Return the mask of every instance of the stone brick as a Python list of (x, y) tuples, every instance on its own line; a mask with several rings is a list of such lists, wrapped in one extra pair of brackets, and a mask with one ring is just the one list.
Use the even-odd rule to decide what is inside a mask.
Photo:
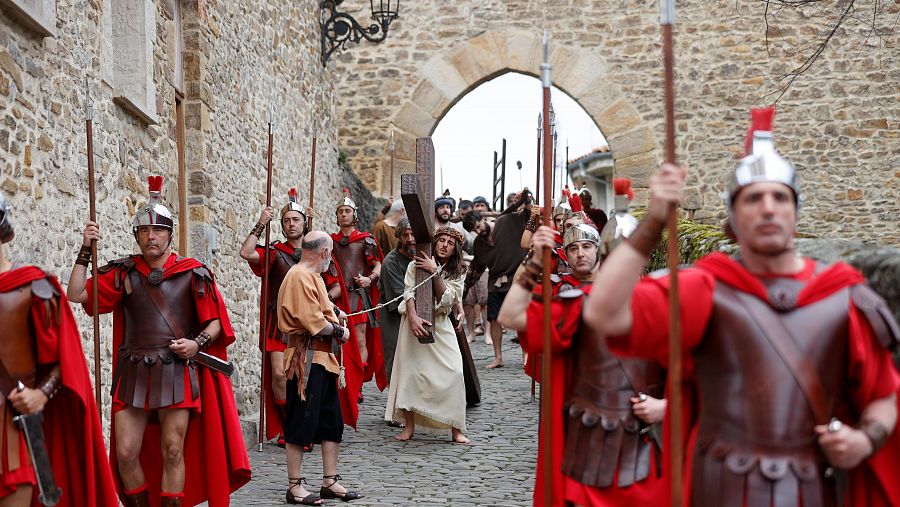
[(635, 155), (650, 153), (655, 149), (655, 138), (649, 128), (639, 128), (638, 129), (608, 137), (607, 141), (614, 158), (617, 160)]

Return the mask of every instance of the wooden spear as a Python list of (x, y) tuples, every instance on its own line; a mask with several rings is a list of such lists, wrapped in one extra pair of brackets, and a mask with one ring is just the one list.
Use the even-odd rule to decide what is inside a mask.
[[(669, 387), (669, 442), (671, 498), (670, 506), (677, 507), (682, 506), (683, 470), (682, 369), (682, 351), (679, 294), (678, 267), (680, 263), (676, 207), (672, 208), (668, 218), (667, 262), (670, 274), (670, 287), (668, 293), (669, 315), (669, 364), (667, 374), (667, 380)], [(676, 164), (675, 142), (673, 25), (675, 20), (675, 0), (660, 0), (660, 22), (662, 26), (663, 39), (665, 78), (665, 135), (666, 163)]]
[[(260, 404), (258, 438), (258, 451), (262, 451), (265, 438), (265, 392), (266, 386), (265, 363), (267, 359), (266, 346), (266, 336), (268, 331), (270, 319), (268, 304), (269, 286), (269, 271), (271, 219), (266, 225), (265, 233), (264, 256), (261, 260), (263, 270), (261, 303), (262, 307), (259, 338), (262, 357), (260, 376)], [(273, 112), (271, 107), (269, 111), (268, 130), (266, 200), (266, 206), (271, 207), (273, 169), (273, 152), (274, 130)]]
[(536, 183), (534, 195), (535, 205), (539, 204), (538, 197), (539, 199), (541, 186), (540, 184), (541, 176), (541, 143), (543, 119), (540, 112), (538, 116), (537, 139), (536, 172)]
[[(91, 240), (91, 269), (93, 281), (91, 291), (92, 305), (94, 360), (94, 382), (95, 396), (98, 410), (102, 412), (102, 403), (100, 373), (100, 330), (98, 300), (98, 246), (96, 240)], [(89, 211), (90, 221), (96, 223), (96, 196), (94, 163), (92, 118), (93, 114), (93, 103), (90, 97), (90, 89), (86, 79), (87, 96), (86, 114), (87, 158), (89, 196)]]
[[(317, 132), (315, 124), (312, 130), (313, 138), (312, 136), (311, 159), (310, 181), (309, 188), (309, 206), (310, 208), (314, 207), (314, 196), (315, 178), (316, 160), (317, 138)], [(306, 231), (307, 233), (311, 231), (313, 226), (313, 218), (311, 215), (307, 220), (307, 226)]]
[(393, 198), (394, 196), (394, 159), (395, 149), (394, 132), (395, 131), (391, 130), (390, 147), (390, 197)]
[[(552, 506), (553, 492), (553, 478), (554, 466), (552, 462), (553, 402), (551, 355), (551, 307), (551, 285), (550, 281), (551, 265), (551, 252), (546, 248), (543, 253), (542, 288), (543, 316), (543, 340), (541, 386), (541, 430), (543, 473), (543, 502), (546, 507)], [(543, 168), (544, 191), (543, 224), (551, 227), (551, 219), (552, 185), (553, 137), (550, 133), (551, 73), (552, 68), (549, 62), (549, 31), (545, 30), (543, 37), (543, 62), (540, 66), (543, 92), (544, 163)]]

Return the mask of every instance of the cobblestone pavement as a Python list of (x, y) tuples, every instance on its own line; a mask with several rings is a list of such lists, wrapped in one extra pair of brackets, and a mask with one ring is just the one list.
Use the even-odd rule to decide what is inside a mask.
[[(467, 435), (473, 442), (469, 445), (452, 445), (448, 435), (417, 433), (412, 441), (401, 443), (391, 438), (400, 431), (387, 426), (383, 420), (387, 392), (379, 393), (372, 382), (364, 386), (365, 401), (361, 406), (357, 433), (347, 426), (338, 467), (345, 486), (366, 494), (365, 498), (349, 503), (355, 506), (460, 505), (529, 506), (532, 493), (537, 440), (538, 402), (530, 402), (530, 380), (522, 371), (522, 356), (518, 345), (510, 342), (511, 334), (504, 336), (504, 368), (488, 370), (483, 367), (493, 359), (492, 349), (480, 338), (471, 346), (482, 387), (482, 404), (467, 410)], [(284, 506), (287, 482), (284, 450), (268, 443), (260, 453), (255, 447), (249, 451), (254, 480), (233, 495), (233, 505)], [(314, 492), (321, 483), (321, 455), (317, 446), (313, 452), (304, 456), (303, 470)], [(335, 499), (325, 504), (343, 504)]]

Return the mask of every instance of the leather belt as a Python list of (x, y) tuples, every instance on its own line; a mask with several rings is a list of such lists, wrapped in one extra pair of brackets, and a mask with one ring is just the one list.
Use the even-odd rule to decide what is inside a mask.
[(332, 352), (332, 348), (331, 339), (323, 339), (315, 337), (310, 337), (308, 344), (308, 348), (312, 349), (312, 350), (330, 353)]

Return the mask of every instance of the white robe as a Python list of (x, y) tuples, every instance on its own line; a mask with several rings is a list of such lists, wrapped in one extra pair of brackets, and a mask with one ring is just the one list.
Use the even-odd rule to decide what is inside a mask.
[[(412, 333), (406, 311), (406, 302), (414, 297), (414, 292), (406, 294), (398, 309), (401, 314), (401, 322), (392, 372), (385, 419), (400, 422), (404, 421), (402, 410), (414, 412), (416, 426), (438, 430), (457, 428), (465, 432), (466, 399), (462, 359), (455, 332), (448, 315), (460, 301), (463, 290), (464, 276), (453, 279), (444, 279), (445, 290), (434, 311), (433, 334), (436, 342), (422, 345)], [(405, 286), (407, 290), (415, 286), (415, 263), (410, 263), (405, 276)]]

